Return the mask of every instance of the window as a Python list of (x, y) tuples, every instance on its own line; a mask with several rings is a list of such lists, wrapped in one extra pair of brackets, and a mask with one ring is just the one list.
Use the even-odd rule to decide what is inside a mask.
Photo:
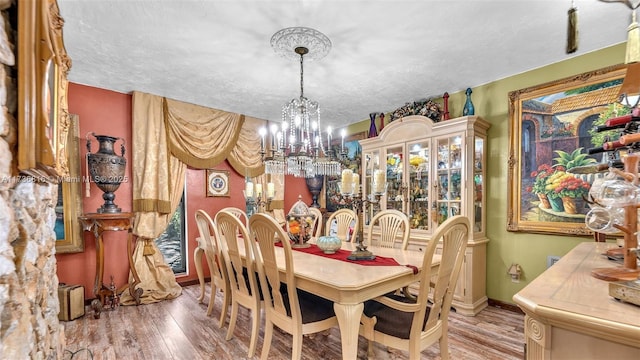
[(165, 260), (175, 274), (186, 273), (186, 242), (185, 199), (186, 191), (184, 191), (180, 202), (170, 220), (165, 230), (155, 241), (156, 245), (163, 255)]

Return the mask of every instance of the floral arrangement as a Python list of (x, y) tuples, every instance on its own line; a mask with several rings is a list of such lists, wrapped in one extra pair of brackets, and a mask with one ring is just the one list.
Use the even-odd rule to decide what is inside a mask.
[(540, 136), (541, 138), (558, 137), (563, 137), (572, 136), (574, 133), (574, 125), (570, 123), (566, 123), (561, 125), (553, 126), (548, 127), (541, 132)]
[(556, 171), (548, 177), (545, 181), (545, 192), (548, 198), (554, 198), (561, 197), (560, 193), (556, 190), (564, 180), (574, 176), (565, 172), (563, 167), (555, 167)]
[(533, 187), (527, 188), (527, 191), (534, 192), (532, 193), (538, 194), (548, 192), (545, 190), (546, 182), (547, 178), (553, 174), (556, 170), (547, 164), (543, 164), (538, 167), (537, 171), (533, 171), (530, 176), (535, 179)]
[(581, 198), (584, 196), (586, 197), (589, 192), (590, 188), (590, 184), (584, 180), (576, 178), (570, 175), (570, 176), (562, 179), (560, 183), (556, 186), (554, 190), (556, 194), (560, 197)]
[(443, 112), (439, 104), (429, 99), (429, 100), (423, 99), (425, 100), (419, 100), (412, 103), (407, 103), (399, 108), (395, 110), (391, 113), (390, 122), (400, 118), (411, 115), (420, 115), (425, 116), (431, 119), (432, 121), (437, 122), (441, 121)]

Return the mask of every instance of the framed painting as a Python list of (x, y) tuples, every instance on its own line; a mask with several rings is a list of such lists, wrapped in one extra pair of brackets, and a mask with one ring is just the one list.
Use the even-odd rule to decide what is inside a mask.
[(67, 145), (65, 148), (67, 152), (69, 177), (62, 177), (58, 186), (58, 200), (55, 208), (56, 220), (54, 229), (56, 236), (56, 253), (75, 253), (84, 251), (84, 244), (83, 231), (78, 218), (83, 212), (81, 188), (82, 180), (80, 166), (79, 143), (79, 116), (71, 113), (70, 118)]
[(58, 6), (55, 0), (32, 1), (28, 0), (18, 0), (18, 27), (17, 52), (18, 104), (18, 140), (17, 167), (20, 172), (48, 182), (57, 183), (60, 177), (68, 175), (68, 167), (65, 149), (69, 124), (67, 93), (68, 84), (67, 75), (72, 64), (64, 47), (62, 29), (64, 22), (60, 15)]
[(206, 169), (206, 197), (230, 197), (229, 180), (229, 171), (220, 170), (216, 170)]
[(615, 153), (588, 151), (602, 146), (605, 141), (615, 140), (608, 134), (596, 131), (597, 126), (603, 124), (608, 119), (626, 114), (631, 111), (617, 102), (620, 89), (626, 70), (623, 64), (585, 73), (536, 86), (509, 92), (510, 140), (508, 180), (508, 199), (507, 230), (526, 232), (584, 236), (593, 234), (585, 225), (585, 216), (589, 209), (586, 199), (591, 185), (595, 179), (604, 175), (600, 173), (585, 174), (577, 169), (587, 166), (611, 161)]
[[(361, 132), (345, 137), (344, 143), (344, 149), (341, 149), (342, 145), (342, 139), (333, 140), (332, 145), (333, 149), (338, 155), (343, 150), (346, 155), (342, 162), (341, 160), (343, 168), (349, 168), (355, 173), (361, 175), (361, 152), (362, 152), (359, 141), (367, 137), (367, 132)], [(340, 181), (340, 176), (327, 176), (325, 184), (325, 196), (326, 208), (328, 212), (332, 212), (347, 206), (342, 199), (339, 192), (338, 185)]]

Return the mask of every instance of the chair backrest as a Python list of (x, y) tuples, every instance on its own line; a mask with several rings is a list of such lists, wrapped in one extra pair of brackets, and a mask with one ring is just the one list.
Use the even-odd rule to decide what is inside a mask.
[[(406, 214), (394, 209), (386, 209), (378, 212), (372, 218), (368, 228), (366, 244), (371, 245), (390, 248), (395, 247), (396, 239), (400, 236), (401, 241), (400, 245), (401, 249), (407, 249), (410, 233), (410, 224), (409, 219)], [(375, 226), (379, 231), (379, 235), (374, 241), (373, 236), (373, 232)]]
[[(295, 322), (301, 324), (302, 320), (296, 287), (291, 246), (289, 241), (283, 241), (281, 242), (284, 253), (286, 271), (284, 277), (280, 272), (277, 265), (277, 257), (274, 242), (275, 244), (277, 238), (284, 239), (288, 239), (286, 233), (276, 220), (266, 214), (258, 213), (251, 216), (249, 226), (251, 234), (252, 244), (256, 247), (253, 252), (260, 253), (256, 266), (258, 271), (262, 289), (271, 289), (271, 291), (263, 291), (265, 311), (275, 312), (279, 318), (290, 318)], [(280, 291), (281, 284), (286, 284), (287, 288), (287, 294), (289, 299), (290, 315), (288, 313), (285, 301)]]
[(214, 268), (210, 270), (212, 277), (217, 277), (222, 279), (226, 279), (226, 269), (220, 247), (220, 241), (216, 225), (206, 211), (200, 209), (196, 211), (195, 217), (200, 237), (203, 239), (206, 247), (205, 252), (206, 256), (208, 256), (210, 260), (209, 265)]
[[(448, 219), (437, 228), (425, 250), (417, 303), (424, 305), (418, 313), (414, 316), (411, 331), (411, 337), (419, 336), (423, 329), (430, 329), (442, 320), (446, 325), (457, 280), (462, 264), (470, 230), (470, 223), (467, 217), (460, 215), (456, 215)], [(442, 243), (441, 259), (432, 292), (432, 297), (428, 319), (425, 324), (424, 320), (431, 288), (431, 262), (437, 246)]]
[[(259, 294), (257, 281), (255, 276), (247, 276), (249, 287), (243, 275), (246, 267), (246, 274), (254, 274), (256, 270), (255, 267), (255, 259), (251, 242), (247, 229), (243, 223), (236, 214), (226, 210), (220, 210), (215, 217), (215, 222), (217, 226), (219, 236), (223, 255), (231, 287), (233, 292), (237, 292), (249, 296), (253, 294)], [(239, 243), (238, 235), (243, 239), (245, 251), (245, 259), (243, 260), (239, 250), (238, 241)]]
[[(331, 233), (334, 220), (336, 223), (335, 229), (336, 233), (335, 235), (343, 241), (349, 241), (353, 242), (355, 238), (354, 234), (356, 233), (359, 225), (359, 220), (355, 212), (350, 209), (343, 208), (336, 211), (331, 214), (326, 223), (325, 230), (325, 235), (329, 236)], [(350, 229), (354, 230), (350, 235)]]
[(311, 226), (312, 232), (312, 237), (316, 238), (317, 239), (322, 234), (323, 222), (323, 215), (321, 211), (317, 208), (313, 207), (309, 207), (309, 211), (314, 217), (314, 221), (312, 227)]
[(242, 209), (235, 207), (226, 207), (220, 210), (222, 210), (227, 211), (233, 214), (239, 218), (246, 228), (247, 226), (248, 228), (248, 217), (245, 211)]

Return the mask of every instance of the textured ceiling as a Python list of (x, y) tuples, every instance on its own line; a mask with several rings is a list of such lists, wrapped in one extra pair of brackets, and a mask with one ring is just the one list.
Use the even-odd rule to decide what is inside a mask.
[(304, 96), (321, 104), (323, 126), (339, 127), (368, 118), (370, 112), (389, 112), (410, 101), (441, 96), (446, 91), (453, 93), (626, 41), (626, 31), (631, 19), (631, 11), (623, 4), (611, 4), (593, 0), (578, 0), (579, 48), (574, 54), (565, 54), (568, 9), (571, 0), (439, 0), (405, 1), (301, 0), (297, 1), (161, 0), (57, 0), (64, 20), (64, 42), (73, 63), (69, 76), (72, 82), (125, 93), (135, 90), (269, 120), (280, 120), (282, 104), (300, 94), (300, 62), (278, 56), (270, 46), (270, 37), (281, 28), (303, 26), (317, 29), (329, 37), (333, 46), (325, 58), (304, 63)]

